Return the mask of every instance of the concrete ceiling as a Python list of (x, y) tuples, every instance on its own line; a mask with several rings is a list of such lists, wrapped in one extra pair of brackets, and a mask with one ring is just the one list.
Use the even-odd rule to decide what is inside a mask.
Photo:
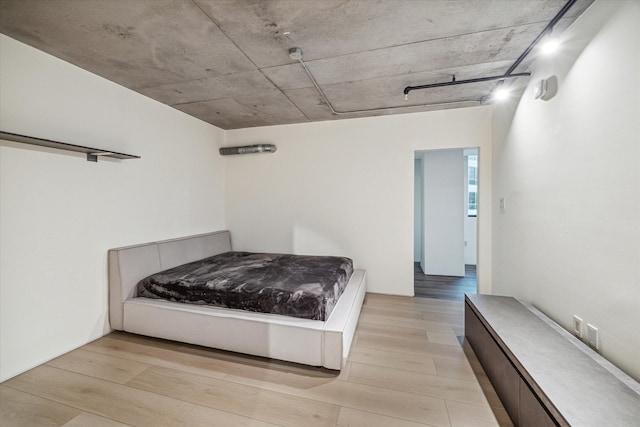
[[(454, 73), (458, 80), (503, 74), (565, 4), (564, 0), (87, 0), (0, 0), (0, 32), (117, 83), (224, 129), (228, 129), (410, 112), (477, 105), (477, 101), (494, 87), (495, 82), (456, 86), (411, 92), (409, 100), (404, 100), (403, 89), (407, 86), (449, 81)], [(290, 47), (300, 47), (306, 64), (337, 112), (448, 102), (469, 101), (436, 106), (333, 115), (300, 64), (288, 57)], [(579, 0), (553, 31), (561, 32), (594, 1)], [(533, 59), (532, 54), (515, 72), (525, 71)], [(514, 82), (520, 89), (527, 82)]]

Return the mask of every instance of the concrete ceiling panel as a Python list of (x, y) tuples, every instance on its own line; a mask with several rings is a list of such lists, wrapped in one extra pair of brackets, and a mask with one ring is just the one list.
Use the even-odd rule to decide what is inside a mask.
[[(285, 95), (297, 106), (310, 121), (321, 121), (332, 120), (342, 117), (332, 115), (330, 110), (315, 87), (306, 87), (287, 90), (284, 91)], [(361, 117), (367, 116), (364, 113)], [(360, 116), (348, 116), (351, 117), (358, 117)]]
[(305, 122), (309, 121), (297, 107), (281, 92), (276, 90), (270, 92), (194, 103), (177, 105), (175, 108), (222, 128), (229, 129), (270, 125), (274, 123), (284, 124)]
[(278, 89), (258, 70), (232, 74), (159, 86), (139, 90), (139, 92), (168, 105), (174, 105), (219, 99), (263, 92), (268, 92)]
[[(0, 32), (78, 66), (222, 128), (228, 129), (341, 118), (391, 114), (465, 106), (469, 103), (332, 115), (300, 64), (288, 56), (289, 47), (301, 47), (306, 63), (337, 110), (368, 109), (405, 105), (402, 92), (405, 86), (449, 81), (454, 73), (458, 80), (504, 73), (562, 7), (567, 0), (155, 0), (0, 0)], [(478, 99), (492, 85), (462, 86), (412, 92), (409, 103), (431, 104), (444, 101)], [(553, 31), (559, 34), (594, 1), (578, 0)], [(536, 58), (532, 53), (515, 71), (524, 72)]]
[(296, 62), (296, 63), (273, 67), (265, 68), (261, 69), (264, 75), (268, 78), (278, 87), (283, 90), (309, 87), (313, 85), (300, 63)]
[(62, 59), (130, 88), (136, 89), (244, 71), (255, 70), (255, 66), (220, 30), (199, 8), (189, 1), (164, 0), (144, 1), (116, 0), (1, 0), (0, 5), (0, 26), (2, 33), (15, 38)]
[(473, 34), (443, 39), (436, 42), (425, 42), (372, 51), (313, 61), (307, 65), (320, 84), (329, 84), (372, 79), (381, 77), (435, 70), (449, 67), (454, 63), (458, 66), (464, 66), (488, 63), (495, 61), (508, 60), (514, 61), (521, 53), (521, 46), (527, 43), (541, 31), (544, 26), (534, 25)]
[(427, 1), (411, 0), (326, 0), (320, 1), (298, 0), (195, 0), (209, 16), (213, 17), (224, 32), (261, 68), (292, 63), (287, 54), (288, 47), (298, 46), (304, 48), (308, 60), (325, 58), (431, 40), (533, 23), (547, 23), (566, 2), (562, 0), (511, 1), (501, 0), (431, 0)]

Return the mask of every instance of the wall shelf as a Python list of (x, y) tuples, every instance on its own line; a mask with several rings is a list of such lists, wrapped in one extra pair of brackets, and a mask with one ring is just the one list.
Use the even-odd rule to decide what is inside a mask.
[(0, 139), (33, 145), (70, 151), (77, 152), (86, 153), (87, 157), (87, 161), (97, 162), (98, 157), (107, 157), (119, 159), (137, 159), (141, 157), (138, 156), (111, 151), (59, 142), (55, 141), (0, 131)]

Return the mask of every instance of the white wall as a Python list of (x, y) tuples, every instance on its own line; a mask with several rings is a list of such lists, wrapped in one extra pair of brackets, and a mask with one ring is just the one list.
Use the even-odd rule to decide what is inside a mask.
[(464, 261), (465, 265), (476, 265), (477, 243), (476, 233), (477, 227), (477, 217), (468, 217), (465, 213), (464, 222), (464, 238), (465, 242), (464, 253)]
[(0, 149), (0, 381), (8, 378), (99, 337), (109, 331), (107, 309), (107, 250), (114, 247), (224, 228), (224, 162), (216, 152), (224, 137), (223, 131), (179, 112), (4, 36), (0, 35), (0, 124), (3, 131), (23, 134), (139, 155), (139, 160), (87, 162), (82, 155), (2, 141)]
[[(541, 59), (534, 66), (531, 82), (515, 109), (496, 108), (494, 112), (494, 152), (493, 293), (513, 295), (531, 302), (569, 330), (574, 313), (599, 328), (603, 355), (640, 381), (640, 110), (640, 1), (596, 1), (572, 26), (564, 35), (563, 50), (553, 59)], [(557, 95), (549, 101), (533, 100), (533, 82), (556, 75), (560, 84)], [(506, 212), (498, 213), (499, 198), (506, 198)]]
[(414, 164), (414, 242), (414, 262), (422, 262), (422, 257), (423, 233), (422, 234), (423, 212), (423, 177), (422, 158), (416, 158)]
[(423, 255), (422, 268), (425, 274), (451, 276), (465, 276), (464, 253), (464, 219), (466, 215), (464, 209), (464, 159), (462, 150), (432, 150), (422, 154), (423, 164), (424, 215), (423, 230)]
[(490, 232), (491, 108), (480, 107), (445, 111), (234, 130), (227, 132), (227, 146), (257, 143), (272, 143), (277, 145), (278, 153), (237, 156), (227, 158), (227, 224), (231, 231), (234, 246), (240, 249), (277, 251), (314, 254), (329, 253), (351, 256), (357, 267), (367, 269), (370, 292), (413, 296), (414, 174), (414, 150), (480, 146), (488, 155), (479, 157), (485, 162), (479, 170), (487, 172), (481, 181), (488, 185), (482, 196), (488, 198), (481, 206), (485, 211), (481, 217), (480, 232), (479, 286), (481, 291), (490, 292)]

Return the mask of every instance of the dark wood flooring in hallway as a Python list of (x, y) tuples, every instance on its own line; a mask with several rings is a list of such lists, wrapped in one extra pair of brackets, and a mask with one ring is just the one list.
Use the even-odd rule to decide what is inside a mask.
[(416, 297), (424, 297), (437, 299), (456, 300), (464, 300), (464, 293), (477, 293), (476, 265), (465, 265), (465, 277), (447, 276), (425, 275), (422, 270), (419, 263), (414, 263), (414, 288)]

